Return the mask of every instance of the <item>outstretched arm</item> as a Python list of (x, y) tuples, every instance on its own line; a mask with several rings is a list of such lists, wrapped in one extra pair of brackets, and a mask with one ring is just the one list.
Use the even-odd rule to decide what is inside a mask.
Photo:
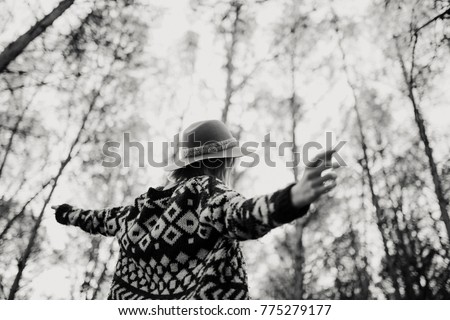
[(228, 189), (223, 189), (222, 184), (215, 187), (215, 195), (211, 196), (200, 215), (200, 220), (201, 224), (208, 225), (228, 237), (240, 240), (255, 239), (261, 237), (270, 231), (271, 229), (305, 215), (309, 209), (309, 205), (299, 208), (293, 206), (290, 197), (290, 191), (293, 185), (287, 187), (271, 194), (256, 197), (247, 199), (235, 191)]
[(128, 206), (116, 207), (99, 210), (85, 210), (73, 207), (67, 204), (64, 204), (59, 206), (51, 206), (55, 210), (55, 217), (58, 222), (62, 224), (76, 226), (91, 234), (100, 234), (106, 236), (114, 236), (119, 229), (121, 224), (121, 220), (136, 208), (132, 205)]
[[(330, 172), (322, 176), (323, 171), (330, 168), (329, 164), (333, 150), (321, 153), (316, 157), (311, 166), (307, 167), (303, 177), (296, 183), (270, 194), (247, 199), (220, 183), (213, 189), (215, 193), (209, 196), (200, 216), (201, 223), (211, 226), (226, 236), (237, 239), (242, 240), (259, 238), (274, 228), (306, 215), (312, 202), (335, 187), (336, 173)], [(334, 164), (334, 168), (339, 167)]]

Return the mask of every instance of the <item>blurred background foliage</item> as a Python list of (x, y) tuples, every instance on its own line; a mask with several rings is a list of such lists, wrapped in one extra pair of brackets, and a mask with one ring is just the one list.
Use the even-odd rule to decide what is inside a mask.
[(169, 141), (189, 122), (211, 118), (223, 119), (241, 141), (261, 141), (268, 132), (274, 142), (292, 141), (287, 154), (273, 157), (275, 169), (263, 163), (248, 169), (237, 167), (233, 175), (233, 187), (246, 196), (268, 193), (299, 178), (303, 167), (286, 168), (285, 161), (301, 161), (296, 155), (308, 141), (323, 141), (326, 131), (333, 131), (335, 141), (348, 141), (340, 153), (348, 166), (339, 170), (339, 186), (331, 196), (318, 201), (307, 217), (275, 230), (261, 239), (243, 242), (252, 298), (267, 299), (450, 299), (449, 239), (450, 143), (450, 68), (450, 0), (384, 0), (368, 1), (332, 0), (307, 1), (299, 0), (184, 0), (48, 1), (4, 0), (0, 2), (0, 299), (105, 299), (117, 256), (117, 244), (111, 239), (90, 236), (78, 230), (57, 225), (49, 205), (67, 202), (85, 208), (100, 208), (130, 203), (150, 186), (165, 184), (167, 178), (161, 170), (147, 164), (140, 168), (138, 155), (132, 150), (130, 166), (104, 167), (103, 145), (109, 141), (122, 142), (124, 132), (130, 133), (133, 141), (154, 142), (153, 152), (147, 155), (159, 163), (166, 159), (158, 142)]

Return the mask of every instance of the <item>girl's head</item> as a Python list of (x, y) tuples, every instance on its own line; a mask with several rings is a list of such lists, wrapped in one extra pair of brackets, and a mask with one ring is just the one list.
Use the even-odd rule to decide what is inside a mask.
[(184, 130), (181, 135), (176, 135), (174, 155), (171, 163), (166, 166), (163, 170), (171, 172), (169, 179), (177, 182), (201, 175), (209, 175), (217, 178), (228, 184), (230, 183), (230, 175), (236, 158), (247, 155), (253, 151), (239, 146), (239, 142), (233, 136), (231, 132), (223, 122), (218, 120), (206, 120), (193, 123)]
[(184, 167), (175, 170), (171, 172), (171, 178), (176, 182), (180, 182), (196, 176), (204, 175), (208, 175), (213, 176), (221, 180), (226, 184), (230, 184), (231, 174), (233, 168), (235, 163), (235, 158), (210, 158), (194, 162)]

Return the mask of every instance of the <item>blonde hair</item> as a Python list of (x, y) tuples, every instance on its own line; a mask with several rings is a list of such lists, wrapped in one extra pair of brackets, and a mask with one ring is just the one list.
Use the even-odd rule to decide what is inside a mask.
[(235, 158), (210, 158), (197, 161), (186, 166), (175, 170), (170, 174), (171, 180), (176, 182), (180, 182), (196, 176), (205, 175), (213, 176), (221, 180), (226, 184), (230, 184), (231, 172), (235, 162)]

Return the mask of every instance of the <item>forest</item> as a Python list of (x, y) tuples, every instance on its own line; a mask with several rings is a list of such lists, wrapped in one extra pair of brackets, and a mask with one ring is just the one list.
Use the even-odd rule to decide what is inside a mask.
[(253, 299), (450, 299), (450, 0), (179, 0), (175, 1), (153, 0), (5, 0), (0, 2), (0, 299), (106, 299), (119, 250), (114, 239), (88, 235), (79, 230), (58, 225), (51, 206), (68, 202), (82, 208), (97, 209), (130, 203), (151, 186), (165, 185), (168, 175), (160, 168), (141, 162), (136, 150), (131, 150), (130, 165), (104, 167), (104, 145), (110, 141), (122, 142), (126, 132), (133, 141), (154, 143), (154, 161), (162, 161), (168, 156), (160, 149), (161, 142), (171, 141), (176, 133), (194, 121), (218, 118), (227, 124), (240, 141), (261, 141), (268, 132), (274, 142), (290, 141), (292, 146), (285, 154), (274, 156), (275, 168), (262, 163), (252, 168), (237, 167), (233, 173), (233, 187), (247, 197), (268, 193), (300, 179), (304, 166), (285, 167), (286, 160), (295, 160), (303, 146), (310, 141), (322, 141), (330, 131), (334, 140), (347, 142), (340, 153), (347, 165), (338, 170), (338, 186), (332, 193), (316, 202), (306, 217), (279, 228), (260, 239), (241, 242), (247, 263), (250, 293)]

